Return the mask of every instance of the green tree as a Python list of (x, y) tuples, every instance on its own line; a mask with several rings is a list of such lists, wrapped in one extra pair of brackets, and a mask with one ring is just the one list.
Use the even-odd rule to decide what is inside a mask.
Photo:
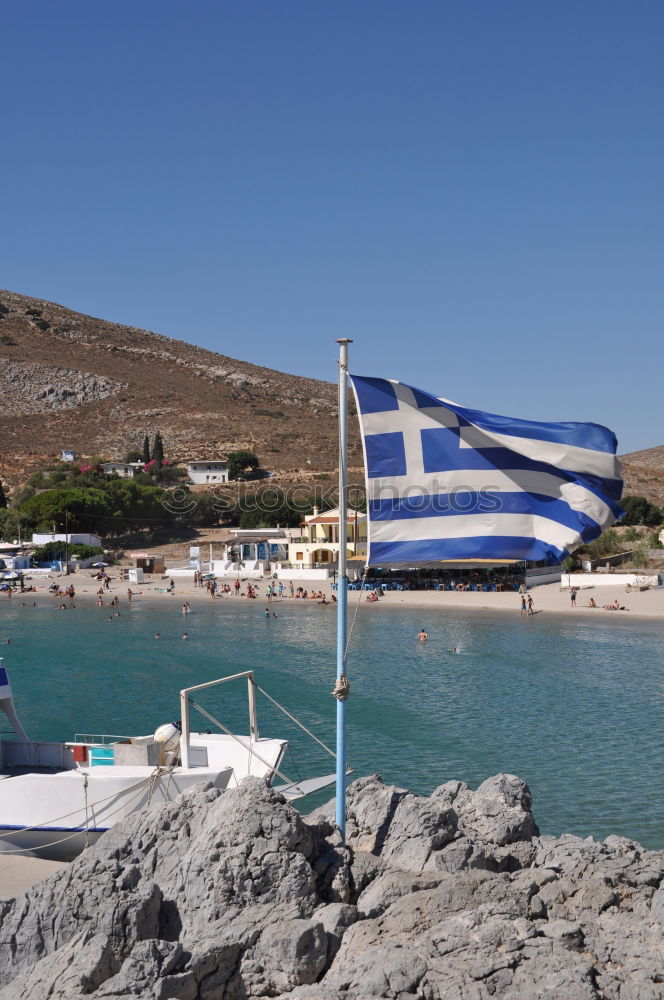
[(285, 496), (281, 490), (273, 488), (268, 488), (245, 496), (236, 509), (239, 519), (239, 527), (248, 529), (266, 527), (296, 527), (303, 519), (302, 509), (296, 509), (289, 505)]
[(164, 458), (163, 444), (160, 432), (157, 432), (155, 435), (152, 452), (152, 458), (156, 463), (157, 469), (161, 468)]
[(181, 504), (182, 513), (180, 519), (187, 524), (198, 527), (213, 527), (219, 524), (220, 514), (219, 503), (213, 495), (204, 493), (192, 494), (187, 491), (188, 495), (191, 499), (187, 505)]
[[(36, 562), (47, 562), (59, 558), (64, 554), (65, 542), (54, 541), (56, 542), (49, 542), (42, 546), (35, 548), (33, 552), (33, 557)], [(70, 557), (76, 555), (82, 559), (86, 559), (96, 555), (103, 555), (104, 550), (100, 547), (77, 543), (74, 543), (67, 546)]]
[(664, 513), (661, 508), (649, 502), (645, 497), (639, 496), (626, 496), (620, 501), (625, 513), (620, 523), (624, 525), (638, 525), (655, 526), (661, 524), (664, 519)]
[(229, 453), (227, 462), (229, 479), (236, 479), (248, 471), (257, 469), (259, 465), (259, 459), (251, 452), (244, 450)]
[(35, 492), (34, 488), (26, 484), (14, 490), (11, 497), (12, 505), (13, 508), (18, 508), (30, 497), (34, 496)]
[(136, 449), (131, 449), (126, 455), (124, 461), (127, 463), (137, 463), (142, 461), (143, 457), (143, 453)]
[(151, 458), (150, 453), (150, 449), (149, 438), (147, 434), (145, 434), (143, 445), (142, 458), (143, 464), (147, 465)]
[(111, 513), (109, 499), (105, 491), (91, 487), (60, 490), (48, 490), (31, 497), (22, 504), (20, 510), (21, 516), (31, 523), (35, 531), (48, 531), (55, 524), (57, 530), (64, 530), (66, 520), (69, 531), (102, 531), (104, 519), (109, 517)]
[(133, 531), (167, 526), (172, 523), (177, 513), (177, 506), (172, 503), (167, 492), (154, 485), (140, 485), (134, 481), (119, 479), (109, 481), (106, 493), (111, 511), (107, 529), (108, 533), (121, 534), (127, 531)]
[[(22, 522), (19, 513), (15, 510), (4, 508), (0, 508), (0, 539), (4, 541), (12, 541), (19, 537)], [(26, 523), (26, 530), (30, 527)]]

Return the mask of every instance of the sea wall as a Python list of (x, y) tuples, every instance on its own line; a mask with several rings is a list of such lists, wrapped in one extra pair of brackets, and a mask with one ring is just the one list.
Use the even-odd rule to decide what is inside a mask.
[(79, 997), (222, 1000), (270, 997), (297, 1000), (364, 1000), (376, 997), (431, 1000), (654, 1000), (663, 996), (664, 855), (615, 836), (602, 843), (570, 837), (540, 837), (527, 786), (515, 776), (500, 774), (473, 790), (457, 780), (445, 783), (425, 798), (383, 783), (377, 776), (359, 779), (349, 788), (347, 846), (341, 847), (332, 825), (333, 803), (304, 818), (272, 790), (254, 778), (223, 794), (208, 786), (199, 786), (168, 805), (136, 815), (109, 832), (80, 858), (16, 899), (0, 904), (0, 1000), (72, 1000)]
[(561, 585), (566, 588), (575, 587), (581, 589), (592, 588), (598, 586), (609, 586), (654, 587), (659, 585), (660, 578), (657, 573), (636, 572), (624, 573), (583, 573), (561, 574)]

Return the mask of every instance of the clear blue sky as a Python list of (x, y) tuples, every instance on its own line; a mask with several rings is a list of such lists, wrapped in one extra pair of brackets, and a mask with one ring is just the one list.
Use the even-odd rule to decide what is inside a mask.
[(613, 427), (623, 452), (662, 443), (663, 348), (664, 5), (660, 2), (497, 0), (233, 0), (109, 2), (29, 0), (3, 6), (0, 286), (112, 320), (151, 329), (270, 367), (334, 381), (337, 336), (352, 336), (352, 371), (401, 379), (466, 405), (536, 419), (588, 419)]

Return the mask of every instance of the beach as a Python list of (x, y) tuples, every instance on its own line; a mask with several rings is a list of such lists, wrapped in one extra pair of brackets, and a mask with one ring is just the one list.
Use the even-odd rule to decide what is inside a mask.
[(64, 862), (51, 861), (29, 856), (13, 855), (5, 855), (0, 858), (0, 901), (12, 898), (26, 891), (32, 886), (41, 881), (64, 866)]
[[(533, 600), (533, 611), (537, 614), (570, 614), (598, 619), (631, 617), (664, 618), (664, 587), (626, 592), (624, 585), (612, 584), (582, 587), (578, 590), (575, 607), (571, 603), (569, 590), (557, 582), (528, 588)], [(519, 615), (521, 600), (518, 592), (409, 590), (385, 590), (377, 603), (381, 605), (428, 610), (451, 610), (504, 612)], [(145, 603), (180, 606), (185, 602), (213, 602), (205, 588), (194, 586), (191, 580), (174, 577), (175, 588), (172, 594), (167, 591), (169, 577), (130, 586), (111, 575), (111, 589), (104, 591), (102, 611), (108, 607), (108, 615), (114, 612), (109, 601), (118, 596), (120, 610), (128, 605), (128, 588), (132, 589), (132, 603)], [(6, 601), (29, 604), (33, 601), (57, 606), (63, 602), (69, 607), (69, 600), (49, 594), (48, 587), (55, 582), (63, 589), (73, 584), (75, 591), (74, 603), (96, 603), (100, 583), (85, 572), (68, 575), (55, 574), (30, 580), (37, 590), (22, 595), (17, 592), (10, 598), (0, 593), (0, 604)], [(214, 598), (216, 603), (246, 601), (246, 587), (249, 582), (257, 592), (254, 601), (265, 602), (269, 580), (247, 581), (241, 579), (242, 585), (239, 597), (234, 592)], [(332, 604), (335, 593), (330, 584), (304, 580), (294, 582), (306, 590), (324, 594), (326, 601)], [(284, 584), (284, 597), (273, 597), (272, 604), (285, 603), (301, 606), (315, 602), (309, 597), (305, 599), (288, 597), (288, 584)], [(372, 604), (366, 600), (368, 591), (350, 591), (348, 595), (349, 608), (358, 604), (371, 610)], [(603, 607), (616, 601), (626, 610), (605, 611)], [(591, 597), (598, 607), (588, 607)]]

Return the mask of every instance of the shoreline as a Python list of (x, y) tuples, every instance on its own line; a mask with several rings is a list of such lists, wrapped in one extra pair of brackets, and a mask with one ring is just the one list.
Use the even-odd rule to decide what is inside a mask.
[[(571, 607), (569, 591), (557, 582), (530, 588), (528, 592), (533, 597), (535, 616), (542, 613), (586, 620), (627, 619), (664, 620), (664, 587), (626, 593), (623, 585), (602, 585), (579, 590), (575, 607)], [(429, 590), (401, 591), (386, 591), (376, 604), (381, 607), (394, 607), (431, 612), (438, 611), (497, 612), (519, 616), (520, 598), (518, 592), (467, 592)], [(64, 602), (69, 610), (70, 600), (49, 594), (48, 587), (56, 581), (63, 589), (73, 583), (75, 590), (74, 604), (93, 605), (97, 600), (98, 581), (82, 574), (52, 574), (40, 581), (36, 578), (30, 580), (37, 588), (35, 592), (15, 592), (11, 598), (0, 593), (0, 624), (2, 620), (2, 607), (29, 605), (58, 607)], [(231, 594), (211, 599), (203, 587), (194, 587), (192, 581), (176, 580), (174, 594), (167, 593), (164, 579), (132, 586), (132, 605), (170, 606), (187, 601), (193, 606), (208, 603), (233, 605), (249, 599)], [(109, 601), (118, 596), (120, 610), (129, 608), (128, 585), (111, 576), (111, 589), (104, 592), (101, 611), (114, 612)], [(285, 596), (272, 598), (272, 605), (305, 607), (315, 600)], [(354, 610), (358, 601), (362, 607), (373, 608), (375, 604), (365, 601), (365, 592), (349, 591), (348, 606)], [(269, 580), (249, 581), (259, 587), (255, 604), (268, 603), (265, 593)], [(328, 582), (322, 587), (316, 582), (316, 592), (321, 591), (332, 607), (334, 590)], [(625, 610), (607, 612), (603, 606), (617, 600)], [(598, 605), (595, 609), (587, 606), (591, 596)]]

